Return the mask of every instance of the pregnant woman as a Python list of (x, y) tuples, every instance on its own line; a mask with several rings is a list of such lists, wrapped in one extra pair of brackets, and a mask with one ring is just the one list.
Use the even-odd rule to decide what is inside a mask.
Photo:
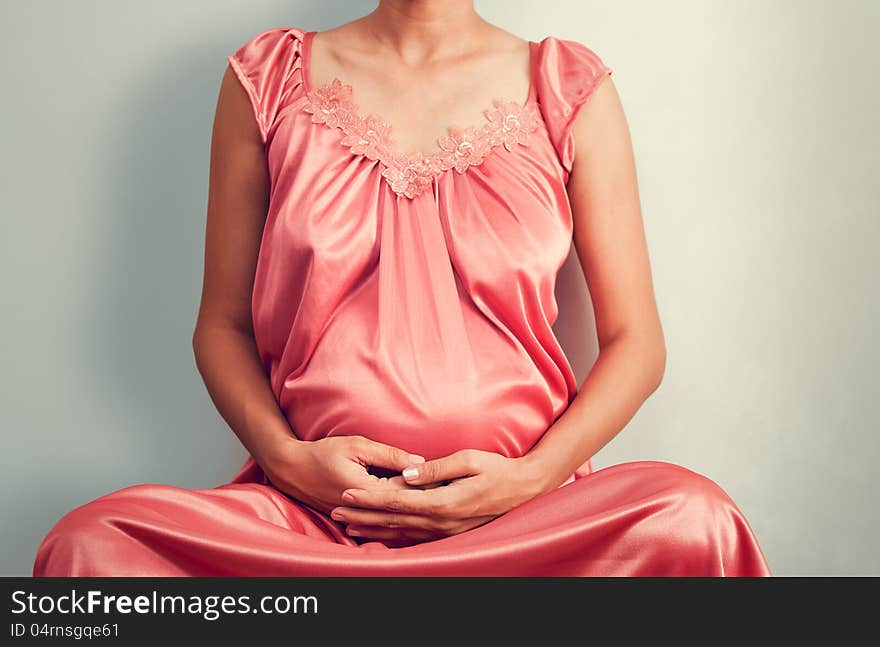
[[(56, 523), (37, 550), (35, 576), (769, 576), (768, 566), (745, 516), (716, 482), (683, 466), (640, 460), (593, 471), (590, 458), (622, 429), (662, 380), (666, 351), (653, 293), (630, 138), (609, 66), (581, 42), (551, 37), (525, 41), (482, 20), (468, 0), (382, 0), (373, 13), (325, 32), (285, 26), (264, 30), (233, 51), (220, 89), (212, 141), (203, 294), (193, 342), (197, 364), (214, 404), (250, 454), (230, 483), (194, 490), (159, 484), (134, 484), (75, 507)], [(551, 328), (557, 316), (554, 282), (573, 241), (595, 306), (600, 356), (581, 388)]]

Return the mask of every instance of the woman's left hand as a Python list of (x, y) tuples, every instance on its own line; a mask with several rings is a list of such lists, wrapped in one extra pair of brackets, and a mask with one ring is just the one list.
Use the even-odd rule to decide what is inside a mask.
[[(466, 448), (442, 458), (412, 465), (401, 475), (388, 479), (386, 487), (374, 489), (347, 489), (341, 496), (348, 504), (331, 510), (331, 517), (347, 525), (348, 535), (387, 541), (400, 546), (457, 534), (484, 524), (546, 490), (544, 475), (526, 457), (508, 458), (497, 453)], [(412, 475), (409, 469), (416, 470), (417, 475)]]

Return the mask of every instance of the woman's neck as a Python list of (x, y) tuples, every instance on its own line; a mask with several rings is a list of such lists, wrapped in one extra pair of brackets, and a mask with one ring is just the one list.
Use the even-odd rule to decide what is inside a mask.
[(468, 42), (489, 26), (475, 11), (472, 0), (381, 0), (375, 10), (358, 21), (368, 30), (377, 41), (397, 52), (401, 60), (415, 64), (433, 58), (449, 47), (451, 42)]

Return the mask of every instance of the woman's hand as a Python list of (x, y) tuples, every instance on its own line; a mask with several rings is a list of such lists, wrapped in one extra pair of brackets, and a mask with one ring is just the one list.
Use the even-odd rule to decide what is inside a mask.
[(341, 495), (346, 488), (355, 488), (376, 492), (391, 488), (405, 487), (400, 476), (394, 479), (382, 478), (368, 472), (370, 466), (378, 467), (399, 472), (409, 465), (417, 464), (424, 461), (423, 457), (409, 453), (399, 448), (373, 441), (362, 436), (333, 436), (314, 441), (302, 441), (291, 436), (289, 440), (276, 447), (268, 458), (263, 461), (266, 475), (275, 487), (318, 510), (326, 513), (343, 502)]
[[(354, 486), (343, 493), (343, 505), (332, 510), (331, 517), (347, 525), (347, 534), (404, 545), (436, 539), (460, 533), (486, 523), (547, 490), (547, 481), (533, 462), (524, 457), (511, 459), (496, 453), (473, 449), (465, 449), (442, 458), (408, 466), (416, 472), (406, 469), (401, 477), (390, 479), (388, 488), (380, 489)], [(408, 487), (398, 487), (402, 483)]]

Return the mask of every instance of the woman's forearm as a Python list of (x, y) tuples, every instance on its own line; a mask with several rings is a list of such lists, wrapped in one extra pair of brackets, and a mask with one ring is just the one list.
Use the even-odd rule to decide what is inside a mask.
[(632, 336), (622, 335), (603, 345), (598, 358), (575, 398), (566, 410), (521, 460), (533, 473), (541, 493), (558, 487), (582, 464), (597, 452), (622, 430), (661, 382), (665, 367), (665, 347), (662, 340), (642, 341)]
[(253, 336), (245, 331), (223, 326), (202, 326), (196, 330), (193, 336), (193, 348), (197, 366), (217, 410), (263, 470), (278, 450), (298, 441), (278, 405), (260, 361)]

